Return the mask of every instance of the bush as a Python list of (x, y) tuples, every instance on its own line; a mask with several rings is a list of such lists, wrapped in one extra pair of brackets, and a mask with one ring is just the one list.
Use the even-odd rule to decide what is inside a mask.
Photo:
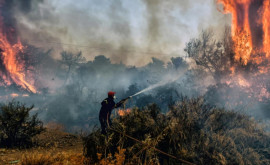
[[(262, 130), (258, 124), (247, 116), (230, 111), (226, 111), (222, 109), (211, 108), (205, 104), (204, 99), (185, 99), (171, 107), (170, 111), (166, 114), (162, 114), (154, 104), (142, 110), (135, 108), (128, 114), (122, 117), (115, 118), (113, 122), (112, 130), (108, 132), (107, 136), (100, 134), (100, 129), (95, 129), (89, 136), (84, 139), (84, 155), (91, 159), (92, 163), (99, 161), (117, 153), (117, 147), (125, 150), (125, 164), (158, 164), (181, 164), (179, 160), (169, 157), (158, 152), (150, 147), (154, 147), (167, 153), (175, 156), (179, 159), (185, 160), (197, 164), (270, 164), (270, 135)], [(122, 135), (125, 134), (131, 136), (141, 141), (140, 143)], [(100, 153), (103, 156), (100, 158)]]
[(30, 117), (29, 113), (33, 108), (33, 106), (29, 107), (26, 107), (25, 104), (19, 103), (21, 102), (12, 101), (6, 104), (1, 105), (0, 108), (0, 142), (1, 146), (10, 147), (29, 147), (32, 143), (31, 138), (36, 135), (40, 133), (44, 130), (43, 125), (43, 123), (37, 118), (37, 114), (34, 115)]

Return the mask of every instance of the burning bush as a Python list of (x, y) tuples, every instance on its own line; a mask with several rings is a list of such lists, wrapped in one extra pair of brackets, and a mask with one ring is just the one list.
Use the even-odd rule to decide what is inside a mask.
[(40, 133), (44, 130), (43, 125), (43, 123), (37, 118), (37, 114), (34, 115), (30, 117), (29, 113), (33, 108), (33, 106), (29, 107), (26, 107), (25, 104), (20, 103), (13, 100), (7, 104), (5, 104), (1, 105), (0, 110), (0, 142), (1, 146), (12, 147), (18, 146), (21, 147), (28, 147), (31, 143), (31, 138), (36, 135)]
[[(99, 129), (93, 131), (84, 141), (84, 147), (85, 155), (95, 162), (106, 159), (117, 152), (117, 146), (125, 150), (125, 162), (137, 164), (145, 162), (146, 163), (175, 164), (180, 163), (179, 159), (185, 160), (197, 164), (270, 164), (270, 136), (253, 120), (246, 116), (230, 111), (226, 111), (222, 109), (211, 109), (205, 104), (204, 99), (184, 99), (180, 102), (170, 107), (170, 111), (166, 114), (162, 114), (154, 104), (142, 110), (135, 108), (128, 114), (119, 118), (114, 119), (113, 125), (107, 136), (101, 135)], [(156, 150), (160, 150), (177, 158), (177, 159), (163, 154)], [(131, 138), (137, 139), (137, 141)]]

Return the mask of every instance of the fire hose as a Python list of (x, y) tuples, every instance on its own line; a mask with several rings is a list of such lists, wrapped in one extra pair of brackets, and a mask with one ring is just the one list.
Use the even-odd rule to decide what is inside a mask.
[(116, 104), (116, 107), (122, 106), (121, 105), (126, 103), (128, 99), (129, 101), (129, 99), (133, 97), (131, 96), (130, 96), (126, 98), (121, 100), (121, 101)]

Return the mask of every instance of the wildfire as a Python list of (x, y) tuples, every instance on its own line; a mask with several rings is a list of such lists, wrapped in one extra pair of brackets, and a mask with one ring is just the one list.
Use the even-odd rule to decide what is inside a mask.
[(263, 40), (263, 44), (264, 50), (266, 53), (266, 57), (269, 57), (270, 53), (270, 22), (269, 24), (270, 16), (270, 2), (266, 0), (264, 1), (263, 10), (263, 18), (262, 16), (263, 24), (264, 36)]
[(241, 77), (238, 77), (238, 82), (240, 86), (245, 87), (250, 87), (251, 86), (249, 82), (245, 79)]
[(248, 73), (240, 72), (236, 70), (237, 66), (231, 66), (231, 74), (226, 81), (227, 85), (236, 86), (241, 89), (247, 92), (251, 96), (255, 98), (260, 101), (267, 100), (270, 98), (270, 93), (268, 90), (268, 82), (267, 78), (270, 72), (270, 65), (269, 67), (270, 59), (270, 15), (270, 0), (216, 0), (217, 3), (223, 5), (223, 14), (231, 14), (232, 19), (231, 28), (231, 35), (234, 45), (233, 49), (235, 54), (234, 57), (235, 61), (240, 61), (244, 66), (250, 67), (246, 64), (256, 64), (253, 66), (257, 66), (258, 71), (254, 70), (256, 72)]
[[(257, 63), (261, 63), (265, 60), (270, 60), (268, 59), (270, 52), (270, 22), (269, 24), (270, 16), (270, 4), (269, 0), (217, 0), (217, 2), (223, 4), (223, 13), (232, 15), (232, 24), (231, 26), (232, 38), (234, 42), (235, 60), (239, 61), (240, 59), (245, 65), (250, 61)], [(264, 57), (259, 57), (253, 56), (253, 54), (260, 53), (262, 52), (265, 53)]]
[[(34, 93), (36, 93), (36, 91), (35, 87), (26, 81), (26, 76), (24, 72), (24, 67), (25, 69), (24, 62), (22, 61), (18, 61), (18, 54), (24, 50), (24, 46), (23, 46), (18, 38), (16, 41), (12, 41), (12, 42), (8, 39), (9, 37), (6, 31), (7, 31), (5, 26), (4, 24), (4, 20), (2, 16), (0, 16), (0, 51), (1, 59), (0, 59), (2, 67), (0, 73), (2, 79), (6, 85), (10, 85), (13, 83), (25, 89)], [(10, 29), (8, 30), (14, 31), (14, 29)], [(9, 38), (15, 38), (13, 36)]]
[(9, 95), (13, 98), (20, 96), (18, 95), (20, 94), (15, 93), (13, 93)]
[(131, 111), (131, 109), (125, 109), (127, 110), (121, 109), (118, 110), (118, 115), (120, 116), (124, 116), (130, 113)]

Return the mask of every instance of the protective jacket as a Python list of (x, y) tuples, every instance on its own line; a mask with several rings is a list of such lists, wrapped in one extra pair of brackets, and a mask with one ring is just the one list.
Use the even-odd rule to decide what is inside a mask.
[(105, 134), (106, 134), (106, 128), (112, 124), (111, 121), (110, 116), (113, 109), (116, 108), (120, 107), (122, 103), (117, 103), (117, 104), (115, 103), (113, 98), (111, 97), (109, 97), (105, 99), (101, 102), (101, 107), (99, 115), (100, 125), (101, 123), (102, 133)]

